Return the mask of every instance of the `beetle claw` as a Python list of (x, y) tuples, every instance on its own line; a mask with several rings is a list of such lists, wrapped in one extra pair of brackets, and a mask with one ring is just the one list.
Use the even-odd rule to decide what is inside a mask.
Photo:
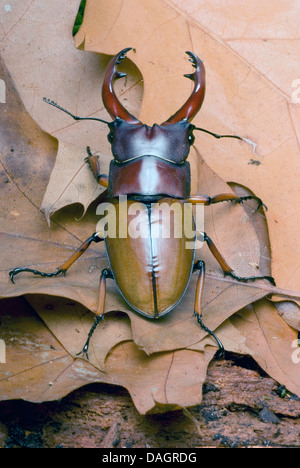
[(220, 349), (216, 352), (215, 357), (215, 359), (219, 360), (223, 359), (225, 355), (225, 351), (223, 347), (223, 349), (219, 348)]
[(191, 62), (193, 67), (196, 68), (197, 66), (197, 58), (194, 53), (190, 51), (186, 51), (186, 53), (189, 57), (189, 61)]
[(10, 278), (12, 283), (15, 284), (14, 282), (14, 278), (15, 272), (13, 271), (15, 270), (9, 272), (9, 274)]
[(193, 72), (192, 74), (186, 73), (188, 74), (184, 74), (184, 78), (185, 77), (192, 80), (195, 78), (193, 78), (194, 76)]
[(235, 200), (232, 200), (232, 202), (237, 202), (235, 203), (243, 204), (245, 200), (256, 200), (257, 204), (257, 206), (254, 212), (254, 213), (258, 212), (261, 207), (263, 207), (265, 211), (268, 211), (268, 209), (266, 205), (264, 204), (260, 198), (253, 195), (254, 196), (251, 195), (247, 196), (241, 197)]
[(82, 350), (78, 353), (77, 352), (76, 356), (80, 356), (81, 354), (85, 354), (85, 358), (88, 360), (89, 360), (88, 353), (88, 343), (86, 343)]
[(124, 49), (119, 53), (117, 60), (116, 61), (117, 65), (118, 63), (119, 65), (126, 56), (128, 51), (133, 50), (131, 49), (133, 48), (129, 47)]

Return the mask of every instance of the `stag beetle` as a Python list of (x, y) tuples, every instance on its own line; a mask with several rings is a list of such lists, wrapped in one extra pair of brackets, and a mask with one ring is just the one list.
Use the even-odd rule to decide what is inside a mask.
[[(103, 104), (114, 121), (110, 122), (101, 119), (78, 117), (44, 97), (46, 102), (58, 108), (77, 120), (98, 120), (108, 125), (109, 129), (108, 137), (114, 158), (111, 162), (108, 176), (101, 174), (99, 158), (88, 150), (87, 160), (98, 183), (107, 188), (107, 198), (120, 210), (119, 196), (128, 196), (128, 209), (131, 203), (138, 202), (141, 207), (144, 222), (150, 234), (145, 238), (101, 236), (97, 231), (85, 241), (74, 254), (51, 274), (28, 268), (16, 268), (9, 273), (13, 283), (14, 277), (21, 272), (28, 272), (45, 277), (51, 277), (66, 273), (73, 263), (82, 255), (92, 242), (98, 243), (104, 239), (110, 267), (103, 269), (100, 278), (98, 306), (95, 315), (95, 321), (88, 335), (87, 340), (81, 352), (88, 356), (88, 346), (96, 326), (103, 317), (105, 306), (106, 280), (110, 278), (115, 280), (121, 294), (132, 309), (149, 318), (156, 319), (171, 311), (180, 301), (186, 290), (193, 272), (199, 271), (194, 308), (194, 313), (200, 326), (215, 339), (219, 347), (219, 357), (223, 354), (224, 348), (217, 336), (202, 322), (201, 303), (205, 273), (205, 265), (203, 261), (195, 261), (195, 248), (186, 248), (186, 237), (181, 225), (182, 237), (152, 238), (151, 233), (154, 226), (162, 222), (153, 209), (153, 205), (180, 203), (182, 207), (187, 203), (209, 205), (225, 201), (233, 201), (242, 204), (245, 200), (254, 199), (259, 203), (257, 209), (264, 205), (260, 199), (254, 196), (239, 197), (227, 192), (212, 197), (205, 195), (190, 196), (190, 166), (187, 160), (190, 148), (194, 141), (194, 130), (205, 131), (217, 138), (228, 137), (241, 138), (233, 135), (219, 135), (197, 127), (190, 123), (200, 109), (205, 96), (205, 69), (202, 61), (193, 52), (186, 52), (195, 69), (194, 73), (183, 75), (195, 82), (191, 95), (178, 111), (162, 124), (150, 126), (144, 124), (126, 110), (116, 96), (113, 85), (116, 80), (127, 75), (118, 71), (117, 67), (131, 48), (126, 48), (113, 57), (107, 66), (102, 89)], [(202, 237), (225, 274), (241, 282), (259, 279), (265, 279), (274, 284), (273, 278), (269, 276), (261, 276), (241, 277), (235, 274), (206, 233), (202, 232)]]

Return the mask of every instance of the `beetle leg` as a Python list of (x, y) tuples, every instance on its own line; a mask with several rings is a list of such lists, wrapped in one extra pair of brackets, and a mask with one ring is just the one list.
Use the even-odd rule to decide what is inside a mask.
[(225, 275), (228, 275), (237, 280), (241, 282), (253, 281), (254, 280), (260, 279), (264, 279), (268, 280), (271, 284), (275, 286), (275, 282), (273, 277), (269, 276), (259, 276), (241, 277), (235, 274), (234, 272), (222, 256), (221, 254), (213, 242), (210, 238), (205, 232), (202, 232), (203, 239), (207, 244), (211, 252), (221, 267)]
[(85, 159), (85, 160), (89, 165), (89, 166), (92, 171), (94, 176), (99, 184), (107, 188), (108, 186), (108, 176), (104, 174), (101, 174), (100, 169), (99, 155), (94, 155), (92, 154), (89, 146), (88, 145), (87, 150), (88, 155)]
[(194, 309), (194, 314), (197, 318), (197, 320), (203, 330), (210, 334), (216, 341), (219, 347), (218, 354), (217, 352), (217, 357), (220, 358), (224, 355), (224, 349), (223, 345), (219, 339), (212, 330), (211, 330), (203, 323), (202, 318), (202, 311), (201, 313), (202, 307), (201, 308), (202, 301), (203, 289), (205, 277), (205, 265), (204, 261), (200, 260), (194, 264), (194, 271), (199, 270), (199, 275), (197, 283), (195, 300)]
[(98, 243), (104, 239), (99, 236), (97, 232), (91, 236), (84, 242), (82, 244), (71, 257), (68, 258), (55, 272), (49, 273), (41, 272), (37, 270), (28, 268), (24, 268), (20, 267), (13, 270), (9, 272), (10, 277), (12, 282), (14, 283), (14, 276), (22, 272), (30, 272), (34, 274), (34, 275), (38, 275), (42, 277), (52, 277), (61, 274), (61, 272), (64, 276), (66, 272), (77, 259), (85, 252), (92, 242)]
[(103, 316), (105, 308), (106, 288), (106, 278), (114, 279), (112, 273), (110, 269), (103, 269), (101, 273), (99, 287), (99, 292), (97, 309), (95, 315), (95, 320), (88, 334), (87, 340), (83, 348), (77, 355), (84, 354), (88, 360), (88, 351), (90, 340), (99, 322), (105, 318)]
[(187, 201), (193, 204), (200, 203), (206, 205), (210, 205), (215, 204), (220, 202), (229, 201), (238, 203), (242, 204), (244, 201), (254, 199), (252, 200), (256, 200), (258, 205), (255, 211), (256, 213), (262, 206), (267, 212), (267, 208), (261, 199), (253, 195), (247, 196), (239, 197), (231, 193), (222, 193), (224, 194), (219, 194), (212, 197), (205, 195), (199, 195), (193, 196), (187, 199)]

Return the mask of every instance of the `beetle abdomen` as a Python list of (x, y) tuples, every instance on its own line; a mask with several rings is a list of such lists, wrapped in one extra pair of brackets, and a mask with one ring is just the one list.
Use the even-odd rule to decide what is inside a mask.
[(112, 200), (116, 211), (116, 232), (110, 231), (109, 227), (105, 241), (111, 268), (116, 282), (121, 293), (129, 305), (138, 312), (148, 317), (156, 318), (169, 312), (181, 299), (189, 282), (193, 267), (194, 253), (194, 237), (190, 238), (184, 231), (188, 223), (183, 221), (184, 211), (184, 202), (176, 199), (166, 198), (160, 200), (156, 203), (144, 203), (131, 200)]

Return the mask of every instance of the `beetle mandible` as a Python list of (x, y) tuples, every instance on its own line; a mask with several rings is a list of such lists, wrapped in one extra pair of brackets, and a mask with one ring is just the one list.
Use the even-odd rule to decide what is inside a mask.
[[(17, 267), (9, 273), (13, 283), (15, 276), (21, 272), (28, 272), (45, 277), (64, 275), (71, 266), (86, 250), (92, 242), (105, 242), (110, 267), (103, 269), (100, 278), (98, 306), (95, 315), (95, 321), (88, 335), (87, 340), (81, 352), (88, 358), (89, 342), (96, 327), (103, 317), (105, 306), (106, 280), (110, 278), (115, 280), (121, 294), (132, 309), (148, 318), (156, 319), (168, 313), (177, 305), (184, 295), (193, 272), (199, 271), (195, 297), (194, 313), (200, 326), (215, 339), (219, 347), (218, 356), (223, 354), (224, 348), (218, 337), (202, 322), (201, 304), (205, 274), (205, 263), (201, 260), (195, 261), (195, 248), (186, 248), (187, 239), (182, 224), (179, 228), (183, 234), (176, 238), (172, 232), (168, 238), (155, 238), (151, 234), (154, 227), (164, 222), (153, 208), (165, 203), (171, 207), (174, 202), (179, 203), (182, 209), (185, 203), (209, 205), (225, 201), (242, 203), (246, 200), (255, 199), (258, 204), (257, 210), (264, 205), (258, 197), (250, 196), (239, 197), (229, 193), (218, 194), (212, 197), (205, 195), (190, 196), (190, 166), (187, 160), (190, 148), (194, 141), (194, 130), (205, 131), (217, 138), (228, 137), (241, 138), (233, 135), (219, 135), (195, 126), (190, 123), (202, 106), (205, 93), (205, 69), (202, 61), (193, 52), (186, 52), (195, 69), (194, 73), (183, 75), (194, 82), (193, 92), (181, 108), (162, 124), (150, 126), (144, 124), (126, 110), (116, 96), (113, 85), (116, 80), (126, 75), (116, 69), (131, 48), (125, 48), (111, 59), (107, 67), (102, 88), (102, 97), (104, 106), (114, 121), (110, 122), (101, 119), (78, 117), (44, 97), (45, 101), (65, 112), (77, 120), (97, 120), (108, 125), (109, 129), (108, 139), (111, 145), (113, 158), (111, 162), (108, 176), (101, 174), (99, 158), (88, 150), (87, 161), (97, 181), (107, 189), (107, 197), (117, 210), (121, 209), (119, 196), (127, 196), (127, 211), (133, 203), (139, 203), (143, 222), (150, 235), (137, 238), (102, 235), (97, 231), (87, 239), (74, 254), (53, 272), (48, 273), (25, 267)], [(241, 277), (235, 274), (207, 234), (202, 232), (202, 238), (226, 275), (242, 282), (264, 278), (274, 284), (274, 279), (269, 276)]]

